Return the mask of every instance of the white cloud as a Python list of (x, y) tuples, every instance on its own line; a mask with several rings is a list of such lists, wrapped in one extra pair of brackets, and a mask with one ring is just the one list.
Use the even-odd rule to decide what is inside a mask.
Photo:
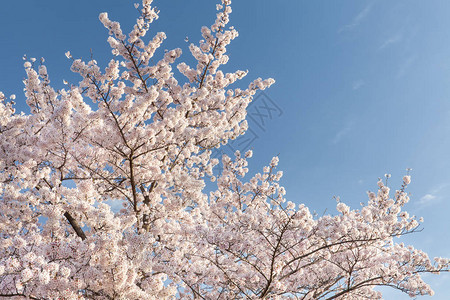
[(427, 194), (422, 197), (421, 197), (417, 203), (418, 205), (425, 206), (429, 205), (433, 200), (437, 198), (435, 195), (431, 194)]
[(342, 138), (348, 134), (352, 129), (353, 127), (353, 123), (351, 122), (347, 124), (347, 125), (337, 132), (331, 142), (333, 143), (331, 144), (336, 144), (340, 142)]
[(361, 79), (357, 80), (352, 83), (352, 88), (353, 90), (357, 90), (361, 88), (364, 84), (365, 86), (365, 82)]
[(416, 54), (412, 54), (403, 61), (399, 67), (396, 77), (397, 79), (403, 77), (409, 69), (417, 59), (417, 55)]
[(414, 204), (419, 210), (424, 208), (435, 204), (441, 201), (443, 197), (442, 196), (442, 192), (450, 185), (448, 184), (442, 184), (437, 186), (436, 186), (414, 203)]
[(394, 44), (399, 42), (403, 39), (403, 35), (401, 33), (397, 33), (397, 34), (388, 38), (383, 42), (379, 48), (379, 50), (382, 50)]
[(354, 29), (356, 27), (367, 17), (371, 10), (373, 5), (373, 2), (371, 2), (362, 9), (352, 20), (349, 24), (345, 25), (339, 29), (339, 33), (346, 31), (350, 31)]

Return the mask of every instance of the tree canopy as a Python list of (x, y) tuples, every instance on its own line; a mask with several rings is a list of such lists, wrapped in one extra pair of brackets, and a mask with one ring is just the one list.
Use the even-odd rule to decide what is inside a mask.
[[(226, 48), (239, 34), (229, 23), (231, 1), (223, 0), (217, 7), (217, 17), (213, 25), (201, 29), (203, 40), (188, 47), (196, 63), (177, 62), (182, 54), (181, 48), (165, 51), (157, 62), (153, 61), (166, 36), (162, 32), (145, 41), (145, 36), (159, 13), (150, 0), (143, 0), (136, 23), (130, 34), (124, 34), (118, 22), (111, 21), (105, 12), (98, 17), (107, 30), (113, 57), (103, 70), (94, 59), (84, 61), (66, 53), (72, 64), (71, 70), (82, 77), (79, 83), (67, 83), (67, 88), (60, 90), (52, 88), (45, 64), (26, 58), (25, 98), (31, 113), (16, 113), (13, 102), (0, 92), (0, 296), (36, 299), (375, 299), (383, 297), (374, 287), (386, 286), (401, 290), (412, 297), (434, 293), (422, 279), (421, 274), (449, 271), (449, 260), (442, 258), (429, 259), (426, 253), (394, 241), (397, 237), (416, 232), (420, 222), (401, 208), (410, 200), (405, 190), (411, 179), (405, 175), (400, 189), (394, 192), (380, 180), (378, 192), (369, 192), (367, 203), (355, 210), (337, 200), (338, 215), (313, 216), (307, 207), (287, 200), (280, 182), (283, 173), (277, 170), (278, 157), (260, 172), (250, 177), (247, 162), (253, 151), (223, 157), (221, 162), (211, 157), (211, 151), (244, 134), (247, 129), (246, 112), (254, 94), (271, 86), (275, 80), (258, 78), (245, 87), (238, 84), (247, 71), (224, 72), (219, 69), (228, 62)], [(216, 182), (213, 190), (206, 188), (206, 181)], [(223, 169), (219, 175), (214, 169), (220, 162)], [(122, 209), (112, 209), (119, 203)]]

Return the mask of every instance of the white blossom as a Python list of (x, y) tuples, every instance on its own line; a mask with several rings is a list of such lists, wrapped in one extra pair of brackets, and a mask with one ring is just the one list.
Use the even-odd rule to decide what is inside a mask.
[(71, 70), (81, 76), (80, 81), (61, 90), (53, 89), (43, 58), (37, 67), (34, 59), (24, 56), (25, 79), (24, 97), (30, 113), (16, 113), (13, 103), (0, 92), (0, 269), (0, 294), (12, 298), (19, 293), (22, 298), (45, 299), (316, 299), (332, 298), (347, 299), (381, 299), (381, 292), (373, 290), (376, 286), (389, 285), (412, 296), (434, 293), (421, 277), (421, 273), (434, 273), (449, 270), (449, 260), (441, 257), (432, 262), (425, 252), (397, 243), (394, 237), (416, 232), (419, 221), (402, 209), (409, 199), (405, 190), (411, 179), (407, 172), (400, 190), (393, 194), (380, 178), (377, 192), (368, 192), (368, 200), (358, 211), (337, 199), (337, 214), (319, 216), (290, 196), (280, 182), (284, 172), (277, 170), (279, 159), (275, 157), (257, 173), (249, 169), (250, 150), (221, 158), (221, 173), (218, 169), (219, 159), (212, 158), (212, 151), (245, 133), (248, 128), (247, 109), (257, 91), (270, 87), (275, 80), (256, 78), (246, 87), (239, 83), (249, 71), (225, 72), (223, 65), (228, 62), (227, 47), (239, 33), (230, 25), (231, 0), (219, 1), (215, 22), (210, 26), (201, 28), (202, 41), (190, 44), (185, 54), (179, 48), (160, 51), (166, 36), (162, 31), (146, 39), (152, 23), (157, 20), (159, 11), (150, 0), (143, 0), (135, 24), (128, 34), (104, 12), (98, 16), (109, 36), (108, 41), (113, 55), (104, 68), (95, 60), (74, 59), (69, 51), (64, 54), (72, 61)]

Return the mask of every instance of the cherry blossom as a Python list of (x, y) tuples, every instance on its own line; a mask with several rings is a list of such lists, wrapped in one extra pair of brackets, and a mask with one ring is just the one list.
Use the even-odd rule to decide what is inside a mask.
[[(81, 75), (78, 84), (64, 81), (65, 89), (53, 89), (43, 58), (39, 66), (25, 56), (24, 98), (30, 109), (30, 114), (16, 113), (13, 101), (0, 92), (0, 296), (28, 299), (306, 299), (379, 299), (383, 296), (374, 287), (387, 286), (403, 291), (412, 297), (434, 293), (420, 275), (450, 270), (447, 258), (430, 259), (426, 253), (401, 243), (397, 238), (417, 231), (421, 222), (402, 209), (410, 199), (405, 190), (412, 177), (404, 175), (402, 187), (392, 195), (389, 187), (380, 179), (378, 192), (369, 192), (367, 203), (357, 211), (338, 200), (336, 215), (314, 216), (305, 205), (287, 200), (285, 188), (279, 183), (284, 173), (277, 170), (277, 156), (259, 173), (249, 177), (248, 161), (253, 151), (222, 157), (223, 172), (218, 175), (214, 168), (220, 161), (211, 157), (211, 151), (244, 134), (248, 127), (246, 120), (247, 109), (256, 92), (272, 85), (275, 80), (257, 78), (244, 88), (239, 82), (249, 72), (240, 70), (227, 74), (219, 68), (229, 61), (226, 48), (238, 35), (237, 30), (230, 26), (231, 0), (223, 0), (217, 6), (217, 18), (211, 26), (201, 28), (202, 41), (189, 45), (187, 54), (178, 49), (167, 50), (159, 60), (153, 61), (167, 35), (161, 32), (145, 39), (159, 13), (150, 0), (144, 0), (136, 8), (140, 13), (130, 34), (123, 33), (119, 23), (109, 19), (107, 13), (100, 14), (99, 19), (107, 30), (112, 57), (105, 68), (92, 59), (86, 62), (67, 50), (72, 71)], [(184, 54), (194, 56), (194, 65), (179, 61)], [(214, 182), (214, 189), (205, 187), (207, 181)], [(176, 79), (174, 67), (181, 73)]]

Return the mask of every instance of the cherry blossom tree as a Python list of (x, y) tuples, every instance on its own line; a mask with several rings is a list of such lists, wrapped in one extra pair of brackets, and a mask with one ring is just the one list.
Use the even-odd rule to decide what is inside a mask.
[[(100, 14), (100, 20), (109, 32), (108, 40), (114, 56), (103, 71), (94, 59), (86, 62), (65, 53), (72, 62), (71, 70), (81, 75), (81, 81), (62, 90), (52, 89), (46, 67), (30, 59), (25, 62), (25, 97), (31, 113), (16, 114), (13, 101), (0, 92), (0, 294), (1, 298), (56, 299), (376, 299), (383, 297), (374, 287), (386, 286), (401, 290), (412, 297), (434, 293), (421, 277), (422, 273), (448, 271), (450, 260), (441, 258), (431, 261), (426, 253), (394, 241), (397, 237), (417, 231), (420, 222), (401, 209), (410, 200), (405, 190), (410, 181), (408, 174), (403, 179), (403, 186), (391, 196), (389, 188), (380, 180), (378, 193), (370, 192), (368, 202), (356, 211), (341, 202), (337, 204), (338, 215), (313, 216), (307, 207), (285, 200), (285, 189), (279, 183), (282, 173), (276, 170), (278, 157), (260, 172), (248, 179), (247, 160), (253, 152), (222, 157), (223, 171), (219, 176), (214, 170), (219, 161), (211, 158), (211, 151), (246, 132), (246, 110), (256, 92), (273, 85), (274, 79), (256, 79), (244, 89), (236, 85), (248, 72), (223, 73), (219, 68), (228, 62), (226, 47), (239, 33), (229, 25), (230, 0), (223, 0), (217, 7), (217, 17), (213, 25), (201, 29), (202, 39), (198, 45), (192, 44), (188, 47), (197, 64), (193, 65), (177, 61), (181, 55), (181, 49), (166, 51), (156, 63), (151, 62), (166, 36), (161, 31), (145, 42), (144, 37), (159, 14), (149, 0), (143, 0), (136, 24), (128, 35), (123, 33), (119, 23), (111, 21), (106, 13)], [(206, 181), (215, 181), (215, 189), (206, 188)]]

